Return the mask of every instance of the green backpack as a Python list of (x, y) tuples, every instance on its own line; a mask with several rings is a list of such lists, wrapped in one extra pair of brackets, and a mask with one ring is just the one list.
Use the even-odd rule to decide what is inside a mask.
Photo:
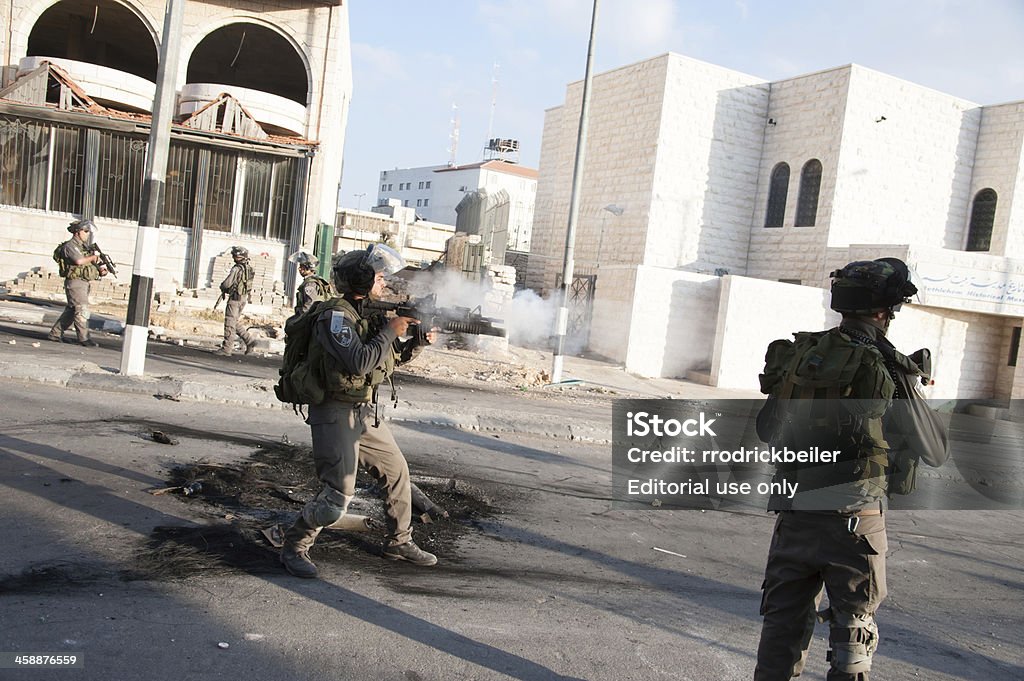
[(325, 382), (322, 364), (316, 357), (311, 358), (309, 352), (315, 322), (327, 301), (317, 301), (305, 314), (289, 319), (285, 326), (286, 342), (282, 366), (279, 372), (280, 378), (274, 388), (275, 394), (280, 401), (297, 405), (320, 404), (326, 399)]
[(52, 255), (53, 259), (57, 264), (60, 277), (66, 278), (68, 273), (68, 266), (64, 257), (63, 256), (63, 251), (67, 242), (61, 242), (54, 250)]
[[(769, 396), (757, 419), (757, 433), (767, 442), (774, 440), (787, 425), (795, 421), (820, 433), (837, 433), (852, 428), (851, 434), (855, 439), (867, 435), (876, 447), (889, 448), (883, 436), (882, 419), (894, 399), (895, 385), (886, 367), (884, 357), (876, 347), (852, 338), (836, 329), (830, 331), (794, 334), (794, 340), (780, 339), (771, 343), (766, 353), (764, 373), (759, 376), (761, 391)], [(916, 460), (898, 453), (886, 467), (888, 494), (910, 494), (915, 488)], [(844, 400), (841, 412), (839, 400)]]

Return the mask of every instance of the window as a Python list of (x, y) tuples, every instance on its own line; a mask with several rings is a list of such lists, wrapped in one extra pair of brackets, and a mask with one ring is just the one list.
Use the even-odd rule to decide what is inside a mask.
[(816, 218), (822, 170), (822, 164), (816, 159), (811, 159), (802, 167), (795, 226), (815, 226)]
[(68, 213), (81, 213), (83, 202), (86, 133), (84, 129), (41, 122), (0, 116), (0, 204)]
[(1017, 326), (1012, 329), (1008, 361), (1008, 366), (1017, 366), (1017, 358), (1019, 351), (1021, 337), (1022, 327)]
[(215, 150), (210, 152), (210, 164), (207, 181), (207, 203), (205, 208), (203, 229), (224, 232), (230, 232), (231, 228), (235, 190), (236, 170), (236, 155), (230, 152)]
[(387, 185), (382, 183), (380, 191), (382, 192), (387, 191)]
[(388, 184), (387, 185), (387, 191), (392, 191), (393, 187), (393, 185), (394, 184), (390, 183)]
[(429, 199), (423, 199), (423, 206), (425, 207), (429, 205)]
[(409, 200), (407, 199), (405, 200), (403, 200), (403, 207), (408, 207), (409, 205)]
[(136, 221), (140, 218), (141, 196), (147, 143), (146, 139), (101, 130), (99, 144), (99, 159), (97, 177), (96, 215), (100, 217)]
[(426, 181), (425, 184), (425, 189), (430, 189), (431, 187), (431, 181)]
[(783, 162), (776, 165), (771, 174), (769, 193), (764, 227), (769, 228), (777, 228), (783, 226), (788, 189), (790, 171), (788, 164)]
[(417, 199), (416, 203), (417, 207), (421, 207), (422, 205), (422, 199)]
[(992, 188), (986, 188), (978, 192), (974, 199), (968, 232), (966, 248), (967, 251), (986, 251), (990, 250), (997, 200), (997, 194)]
[(420, 181), (418, 184), (418, 188), (420, 189), (424, 189), (424, 181)]
[(163, 214), (161, 220), (163, 224), (185, 227), (192, 227), (193, 211), (193, 200), (195, 192), (195, 174), (198, 154), (196, 147), (172, 142), (169, 147)]

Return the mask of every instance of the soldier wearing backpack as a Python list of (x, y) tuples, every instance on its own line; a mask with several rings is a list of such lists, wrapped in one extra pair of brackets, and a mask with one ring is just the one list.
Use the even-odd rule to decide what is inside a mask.
[(289, 261), (297, 264), (298, 273), (303, 279), (296, 293), (295, 317), (308, 311), (314, 302), (326, 300), (332, 297), (330, 285), (327, 281), (316, 275), (316, 267), (319, 262), (316, 257), (301, 251), (299, 251), (289, 256)]
[[(898, 352), (885, 336), (896, 310), (918, 292), (904, 263), (894, 257), (853, 262), (833, 273), (831, 308), (842, 314), (842, 325), (827, 331), (794, 334), (795, 340), (775, 340), (768, 348), (760, 389), (769, 396), (757, 419), (757, 433), (766, 442), (799, 450), (814, 446), (841, 452), (835, 464), (779, 467), (775, 476), (799, 487), (793, 499), (773, 497), (768, 504), (778, 515), (766, 565), (761, 611), (764, 619), (754, 675), (755, 681), (782, 681), (798, 676), (803, 668), (816, 619), (830, 623), (829, 681), (867, 681), (879, 637), (873, 614), (886, 596), (885, 559), (887, 540), (884, 512), (889, 494), (912, 492), (912, 469), (921, 458), (931, 465), (941, 465), (948, 453), (945, 429), (916, 392), (915, 384), (928, 379), (925, 349), (909, 357)], [(823, 613), (815, 613), (824, 586), (830, 605)]]
[(96, 227), (91, 220), (83, 219), (71, 223), (67, 228), (73, 237), (59, 246), (52, 254), (58, 265), (60, 275), (65, 278), (65, 289), (67, 304), (60, 317), (51, 329), (47, 337), (50, 341), (63, 342), (63, 332), (74, 325), (79, 345), (98, 348), (98, 344), (91, 340), (88, 327), (90, 282), (101, 278), (100, 264), (102, 260), (98, 254), (91, 254), (89, 246)]
[(411, 360), (420, 349), (415, 335), (404, 343), (398, 339), (405, 336), (412, 319), (398, 316), (384, 323), (382, 318), (367, 318), (362, 315), (363, 301), (380, 295), (385, 287), (384, 277), (406, 266), (399, 253), (381, 243), (364, 250), (353, 251), (336, 258), (332, 270), (333, 284), (341, 296), (313, 304), (309, 311), (286, 324), (287, 344), (277, 395), (284, 401), (309, 405), (307, 422), (311, 428), (314, 464), (323, 489), (286, 532), (280, 559), (288, 571), (297, 577), (316, 578), (318, 570), (308, 555), (320, 531), (342, 520), (354, 495), (357, 466), (361, 463), (386, 491), (387, 536), (383, 550), (384, 557), (424, 566), (435, 565), (437, 557), (419, 548), (411, 538), (411, 491), (408, 464), (387, 426), (376, 418), (377, 386), (389, 379), (398, 363)]
[(245, 354), (251, 353), (255, 346), (255, 340), (242, 322), (242, 313), (246, 304), (249, 300), (252, 283), (255, 271), (249, 261), (248, 249), (240, 246), (233, 246), (231, 251), (234, 264), (220, 286), (221, 293), (227, 298), (225, 309), (224, 339), (222, 346), (215, 354), (226, 356), (232, 356), (235, 336), (240, 337), (246, 346)]

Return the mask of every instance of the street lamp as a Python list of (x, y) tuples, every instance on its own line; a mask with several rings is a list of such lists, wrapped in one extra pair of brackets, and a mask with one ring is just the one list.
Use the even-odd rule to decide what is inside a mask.
[[(599, 269), (600, 265), (603, 242), (603, 236), (606, 225), (607, 215), (602, 215), (602, 219), (601, 228), (599, 236), (599, 243), (595, 269)], [(609, 204), (601, 209), (618, 217), (624, 213), (625, 209), (615, 204)]]
[(361, 207), (361, 202), (362, 198), (367, 194), (365, 192), (361, 193), (356, 193), (352, 195), (357, 198), (357, 211), (359, 211)]

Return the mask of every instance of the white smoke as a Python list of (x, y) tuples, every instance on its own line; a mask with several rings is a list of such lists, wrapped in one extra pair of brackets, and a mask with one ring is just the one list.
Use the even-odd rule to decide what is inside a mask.
[(436, 304), (441, 307), (463, 307), (479, 311), (482, 315), (500, 320), (507, 332), (510, 345), (531, 347), (550, 350), (558, 304), (553, 300), (542, 298), (530, 290), (517, 291), (509, 298), (510, 290), (504, 291), (495, 288), (490, 280), (472, 281), (453, 271), (443, 270), (419, 273), (410, 279), (408, 292), (414, 299), (432, 293), (436, 295)]

